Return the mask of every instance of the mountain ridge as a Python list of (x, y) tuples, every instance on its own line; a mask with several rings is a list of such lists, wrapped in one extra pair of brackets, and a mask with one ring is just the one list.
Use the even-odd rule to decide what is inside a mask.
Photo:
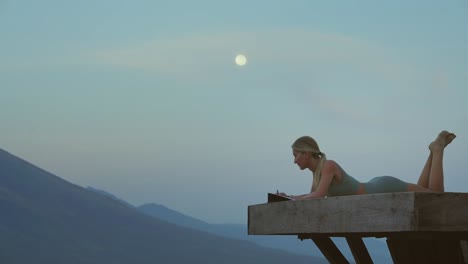
[[(144, 213), (162, 220), (178, 225), (225, 237), (244, 240), (252, 242), (258, 245), (270, 248), (287, 251), (291, 253), (310, 256), (314, 256), (320, 258), (324, 256), (311, 240), (299, 241), (296, 236), (251, 236), (247, 235), (247, 225), (243, 224), (212, 224), (180, 212), (172, 209), (162, 204), (151, 202), (135, 207)], [(377, 240), (373, 238), (363, 238), (366, 245), (373, 260), (377, 263), (393, 263), (385, 242)], [(332, 238), (336, 245), (340, 249), (347, 259), (352, 260), (353, 257), (345, 238)], [(121, 202), (123, 200), (106, 191), (100, 190), (98, 191), (104, 193), (111, 197), (114, 197)]]
[(179, 226), (148, 216), (109, 197), (91, 191), (68, 182), (0, 148), (0, 210), (2, 214), (0, 221), (0, 262), (12, 264), (27, 263), (67, 263), (71, 264), (104, 263), (152, 263), (156, 262), (179, 263), (193, 262), (198, 263), (283, 263), (288, 260), (297, 263), (307, 263), (323, 260), (286, 253), (285, 251), (273, 250), (244, 241), (216, 236), (197, 230)]
[[(257, 244), (263, 246), (271, 248), (285, 250), (291, 253), (319, 257), (323, 257), (323, 255), (313, 242), (309, 240), (301, 241), (295, 236), (271, 236), (266, 235), (260, 236), (251, 236), (247, 235), (247, 225), (237, 224), (210, 224), (195, 218), (188, 216), (188, 219), (184, 219), (186, 215), (162, 205), (152, 203), (148, 203), (136, 207), (141, 211), (159, 219), (163, 220), (183, 226), (200, 230), (210, 233), (232, 238), (246, 240)], [(372, 258), (378, 263), (393, 263), (390, 254), (386, 245), (383, 241), (379, 241), (373, 238), (363, 238)], [(345, 238), (332, 238), (336, 245), (340, 249), (347, 259), (352, 260), (353, 257)]]

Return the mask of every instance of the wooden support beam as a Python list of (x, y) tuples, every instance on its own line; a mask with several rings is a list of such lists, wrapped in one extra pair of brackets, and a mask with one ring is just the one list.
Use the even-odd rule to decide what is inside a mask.
[(460, 241), (460, 240), (453, 239), (449, 240), (439, 240), (435, 239), (435, 243), (434, 243), (437, 248), (436, 252), (437, 252), (439, 263), (456, 263), (463, 264), (465, 263), (461, 246)]
[(464, 263), (467, 264), (468, 264), (468, 240), (461, 240), (460, 243), (461, 250), (464, 258)]
[[(387, 243), (392, 259), (395, 264), (409, 264), (413, 263), (412, 261), (411, 252), (408, 246), (408, 244), (406, 240), (400, 240), (393, 238), (387, 238)], [(424, 262), (419, 262), (422, 263)]]
[(331, 237), (323, 236), (316, 236), (298, 235), (299, 239), (303, 240), (304, 239), (312, 239), (316, 245), (320, 250), (327, 260), (332, 264), (349, 264), (348, 260), (347, 260), (341, 252), (330, 238)]
[(373, 262), (367, 249), (361, 237), (353, 235), (349, 235), (351, 236), (346, 236), (346, 240), (350, 248), (356, 263), (357, 264), (372, 264)]
[(442, 264), (447, 263), (460, 264), (464, 264), (465, 262), (460, 244), (460, 240), (455, 238), (451, 238), (447, 236), (440, 236), (442, 237), (435, 236), (431, 238), (413, 237), (409, 234), (404, 236), (398, 236), (387, 238), (387, 244), (389, 249), (394, 263), (402, 264), (419, 263), (438, 263)]

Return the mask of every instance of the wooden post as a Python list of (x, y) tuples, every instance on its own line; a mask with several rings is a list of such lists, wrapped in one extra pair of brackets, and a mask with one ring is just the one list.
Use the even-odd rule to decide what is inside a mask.
[(387, 239), (387, 243), (394, 262), (399, 264), (414, 263), (438, 263), (442, 264), (446, 263), (461, 264), (465, 263), (459, 239), (448, 236), (431, 235), (431, 237), (423, 237), (411, 235), (406, 235), (402, 236), (394, 236)]
[(346, 240), (350, 248), (356, 263), (357, 264), (372, 264), (373, 262), (367, 249), (361, 237), (353, 235), (349, 235), (351, 236), (346, 236)]
[(467, 264), (468, 264), (468, 240), (461, 240), (460, 243), (460, 245), (464, 259), (464, 263)]
[(312, 239), (316, 245), (320, 250), (327, 260), (332, 264), (349, 264), (348, 260), (345, 258), (341, 252), (330, 238), (331, 237), (323, 236), (315, 236), (299, 235), (298, 238), (302, 240), (305, 239)]

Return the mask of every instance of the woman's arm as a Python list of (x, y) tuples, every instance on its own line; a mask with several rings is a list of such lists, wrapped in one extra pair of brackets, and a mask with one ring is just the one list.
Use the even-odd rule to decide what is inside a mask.
[(316, 192), (311, 192), (311, 193), (300, 195), (293, 195), (287, 196), (295, 200), (302, 200), (318, 198), (324, 198), (321, 196)]

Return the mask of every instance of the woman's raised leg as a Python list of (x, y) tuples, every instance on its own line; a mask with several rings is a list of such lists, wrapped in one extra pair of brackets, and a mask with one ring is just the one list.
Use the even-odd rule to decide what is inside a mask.
[(421, 186), (425, 188), (429, 188), (429, 181), (432, 163), (433, 155), (431, 150), (430, 153), (423, 169), (419, 178), (417, 185)]
[(444, 192), (443, 158), (444, 149), (447, 145), (451, 143), (456, 136), (454, 134), (447, 131), (443, 131), (439, 133), (439, 134), (435, 141), (434, 141), (429, 145), (430, 153), (428, 158), (422, 171), (419, 179), (417, 184), (408, 184), (408, 191), (425, 191)]
[(432, 165), (430, 170), (429, 183), (428, 187), (431, 191), (440, 192), (444, 192), (444, 184), (443, 163), (443, 158), (444, 148), (442, 147), (438, 148), (436, 147), (432, 149)]
[(435, 141), (431, 143), (429, 147), (431, 151), (432, 158), (429, 176), (429, 183), (428, 187), (431, 191), (440, 192), (444, 192), (444, 185), (443, 162), (443, 158), (444, 150), (447, 145), (451, 143), (456, 136), (454, 134), (447, 131), (442, 131), (438, 136)]

